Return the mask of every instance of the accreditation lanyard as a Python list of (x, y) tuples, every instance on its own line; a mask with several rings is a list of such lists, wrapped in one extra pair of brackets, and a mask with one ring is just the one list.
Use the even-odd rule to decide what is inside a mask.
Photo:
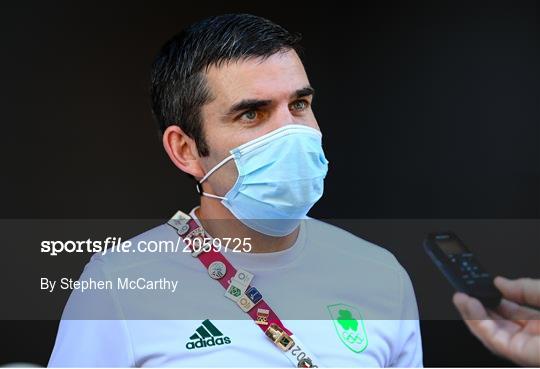
[(318, 367), (315, 363), (315, 358), (292, 332), (286, 328), (277, 315), (265, 301), (262, 295), (251, 283), (254, 275), (244, 270), (235, 268), (222, 253), (217, 251), (210, 245), (206, 241), (211, 239), (204, 230), (195, 220), (185, 213), (179, 211), (166, 223), (174, 228), (190, 249), (192, 256), (198, 258), (207, 270), (210, 277), (219, 282), (226, 291), (225, 296), (236, 303), (243, 311), (247, 313), (266, 335), (284, 354), (295, 367), (304, 368), (313, 368)]

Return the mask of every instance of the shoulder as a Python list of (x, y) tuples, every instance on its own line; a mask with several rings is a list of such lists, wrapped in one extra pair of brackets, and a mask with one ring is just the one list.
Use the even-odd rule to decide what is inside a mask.
[(364, 300), (360, 303), (373, 319), (395, 320), (404, 319), (418, 319), (418, 312), (414, 290), (411, 280), (406, 270), (392, 253), (384, 248), (333, 225), (310, 218), (307, 222), (307, 248), (312, 250), (308, 252), (310, 265), (324, 265), (325, 275), (332, 274), (332, 280), (339, 280), (342, 285), (352, 289), (360, 296), (372, 296), (373, 299)]
[(357, 263), (357, 265), (368, 263), (371, 265), (376, 264), (381, 267), (392, 270), (399, 274), (406, 272), (393, 254), (384, 248), (364, 239), (336, 226), (315, 219), (309, 218), (306, 223), (308, 238), (308, 242), (316, 244), (319, 251), (328, 255), (332, 255), (337, 258), (351, 262)]

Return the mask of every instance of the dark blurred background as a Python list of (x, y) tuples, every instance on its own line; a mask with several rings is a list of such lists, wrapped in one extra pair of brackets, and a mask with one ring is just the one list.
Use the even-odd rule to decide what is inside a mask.
[[(0, 5), (1, 78), (2, 170), (0, 218), (166, 218), (179, 209), (188, 210), (198, 202), (193, 183), (168, 161), (158, 138), (157, 126), (151, 116), (148, 95), (149, 65), (162, 43), (189, 23), (214, 14), (245, 12), (263, 16), (304, 35), (305, 63), (312, 84), (317, 92), (314, 108), (325, 137), (325, 150), (330, 163), (325, 195), (309, 215), (320, 218), (398, 219), (437, 218), (540, 219), (539, 11), (535, 1), (401, 2), (358, 2), (354, 5), (334, 1), (321, 5), (303, 2), (228, 2), (132, 1), (128, 3), (96, 2), (21, 2)], [(425, 366), (498, 366), (511, 364), (490, 354), (471, 336), (460, 321), (422, 321)], [(56, 321), (2, 321), (0, 364), (19, 360), (46, 365), (58, 326)]]

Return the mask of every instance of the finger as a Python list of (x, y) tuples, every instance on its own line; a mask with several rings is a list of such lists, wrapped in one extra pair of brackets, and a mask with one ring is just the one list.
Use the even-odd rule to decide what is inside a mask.
[(516, 322), (522, 325), (526, 324), (530, 320), (536, 320), (540, 319), (540, 312), (530, 308), (523, 306), (511, 301), (502, 298), (500, 305), (497, 307), (496, 312), (502, 317)]
[(494, 281), (495, 286), (499, 289), (505, 298), (520, 304), (526, 304), (537, 307), (540, 307), (540, 279), (522, 278), (514, 280), (510, 280), (506, 278), (498, 276)]
[(458, 310), (462, 316), (466, 320), (476, 320), (489, 319), (486, 311), (482, 304), (476, 299), (471, 297), (466, 294), (461, 292), (456, 292), (453, 297), (453, 301)]

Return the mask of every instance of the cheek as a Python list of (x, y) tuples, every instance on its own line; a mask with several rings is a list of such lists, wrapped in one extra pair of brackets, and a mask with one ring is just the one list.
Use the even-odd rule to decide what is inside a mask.
[[(230, 159), (227, 163), (223, 165), (210, 175), (206, 181), (211, 186), (211, 193), (221, 196), (225, 195), (232, 187), (236, 181), (238, 173), (234, 159)], [(209, 143), (210, 151), (210, 156), (203, 158), (203, 166), (205, 170), (205, 173), (207, 173), (225, 158), (230, 156), (229, 149), (220, 147), (219, 149)]]
[(231, 160), (221, 168), (222, 172), (219, 178), (219, 190), (223, 195), (230, 190), (233, 186), (237, 180), (238, 174), (237, 168), (234, 160)]
[(310, 108), (309, 112), (306, 113), (304, 120), (304, 124), (305, 124), (310, 127), (316, 129), (320, 131), (320, 128), (314, 114), (312, 110)]
[(220, 196), (224, 196), (234, 185), (238, 177), (238, 173), (235, 162), (232, 159), (229, 161), (214, 172), (207, 180), (211, 186), (212, 193)]

